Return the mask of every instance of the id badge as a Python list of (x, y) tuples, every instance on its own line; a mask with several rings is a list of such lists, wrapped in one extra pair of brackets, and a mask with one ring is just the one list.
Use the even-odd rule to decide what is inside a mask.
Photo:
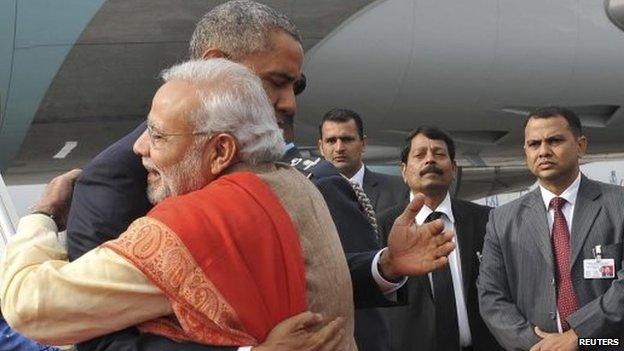
[(611, 279), (615, 278), (615, 266), (614, 259), (584, 259), (584, 279)]

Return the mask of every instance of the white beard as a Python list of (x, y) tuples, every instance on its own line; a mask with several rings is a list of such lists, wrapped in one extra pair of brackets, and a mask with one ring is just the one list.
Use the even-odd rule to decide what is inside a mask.
[(147, 195), (148, 199), (152, 204), (156, 204), (171, 196), (175, 196), (185, 194), (202, 188), (207, 184), (201, 171), (200, 154), (200, 149), (193, 146), (181, 161), (165, 169), (161, 169), (153, 164), (150, 160), (143, 158), (143, 165), (148, 171), (157, 172), (159, 175), (159, 181), (151, 183), (148, 180), (147, 191)]

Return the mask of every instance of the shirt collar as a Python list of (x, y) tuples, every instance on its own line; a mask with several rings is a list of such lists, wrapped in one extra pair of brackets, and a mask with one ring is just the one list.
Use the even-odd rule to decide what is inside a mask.
[(289, 142), (291, 143), (287, 143), (284, 148), (284, 152), (288, 152), (291, 149), (295, 147), (295, 146), (294, 142)]
[[(564, 198), (570, 205), (574, 206), (577, 196), (580, 184), (581, 178), (581, 172), (579, 172), (578, 176), (570, 186), (565, 190), (562, 193), (559, 197)], [(549, 209), (551, 200), (558, 196), (548, 190), (540, 184), (539, 185), (540, 190), (542, 198), (544, 202), (546, 209)]]
[(365, 170), (365, 169), (363, 162), (360, 168), (350, 179), (351, 181), (355, 181), (357, 183), (361, 186), (363, 186), (363, 181)]
[[(416, 223), (420, 225), (425, 221), (429, 214), (435, 211), (439, 212), (444, 213), (450, 222), (454, 224), (454, 217), (453, 215), (450, 195), (448, 191), (443, 201), (439, 204), (437, 208), (432, 210), (426, 205), (424, 205), (416, 216)], [(413, 200), (414, 196), (410, 191), (410, 201)]]

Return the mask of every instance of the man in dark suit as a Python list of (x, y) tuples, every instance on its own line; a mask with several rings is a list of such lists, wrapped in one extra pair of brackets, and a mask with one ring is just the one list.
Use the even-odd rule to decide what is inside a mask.
[(574, 112), (561, 107), (545, 107), (530, 113), (525, 122), (524, 147), (528, 167), (538, 180), (538, 187), (524, 196), (492, 211), (487, 228), (478, 283), (481, 314), (492, 332), (506, 349), (542, 351), (555, 350), (578, 350), (578, 338), (619, 338), (620, 346), (624, 335), (624, 272), (622, 268), (622, 242), (624, 238), (624, 188), (590, 180), (581, 174), (578, 162), (587, 149), (587, 139), (583, 136), (580, 121)]
[[(436, 218), (442, 218), (447, 228), (454, 230), (458, 249), (449, 255), (449, 266), (426, 276), (410, 278), (408, 284), (408, 305), (384, 309), (383, 313), (389, 323), (392, 349), (398, 351), (421, 350), (441, 351), (476, 350), (492, 351), (500, 349), (479, 315), (476, 282), (479, 262), (478, 257), (482, 247), (486, 224), (490, 208), (450, 197), (449, 190), (456, 170), (454, 141), (440, 129), (422, 126), (411, 133), (401, 154), (401, 172), (413, 195), (420, 192), (425, 195), (425, 205), (416, 216), (416, 222), (421, 224)], [(386, 236), (394, 221), (401, 214), (407, 200), (379, 215), (380, 230)]]
[[(295, 93), (301, 90), (300, 80), (303, 55), (300, 38), (294, 26), (285, 16), (266, 6), (249, 1), (232, 1), (212, 9), (198, 24), (190, 44), (191, 55), (193, 59), (226, 57), (247, 65), (259, 76), (275, 109), (279, 126), (291, 125), (296, 111)], [(151, 206), (146, 198), (146, 172), (139, 159), (132, 151), (132, 145), (145, 128), (143, 124), (134, 131), (98, 155), (85, 169), (75, 188), (68, 224), (68, 242), (70, 258), (74, 259), (103, 242), (116, 237), (136, 218), (144, 214)], [(405, 273), (416, 274), (431, 270), (445, 262), (444, 253), (450, 251), (452, 244), (437, 240), (441, 246), (436, 250), (427, 250), (425, 235), (405, 236), (403, 243), (413, 248), (409, 252), (415, 256), (423, 254), (430, 258), (425, 265), (413, 264), (406, 255), (397, 255), (401, 240), (382, 252), (369, 244), (375, 240), (375, 232), (360, 211), (353, 191), (334, 169), (319, 166), (312, 169), (312, 177), (325, 198), (345, 248), (353, 283), (356, 307), (367, 307), (389, 304), (383, 293), (392, 293), (405, 282), (401, 278)], [(186, 350), (192, 346), (178, 344), (166, 339), (138, 333), (133, 328), (80, 345), (79, 350)], [(425, 227), (431, 234), (443, 228), (438, 225)], [(257, 30), (262, 30), (265, 41), (257, 41)], [(225, 348), (212, 348), (203, 346), (203, 350), (219, 350)], [(231, 31), (232, 26), (239, 26), (241, 31)], [(443, 235), (444, 239), (450, 239), (450, 235)], [(358, 241), (350, 240), (357, 235)], [(293, 140), (285, 135), (287, 141)]]
[(399, 177), (374, 172), (364, 165), (362, 158), (366, 148), (367, 141), (361, 117), (354, 111), (345, 109), (334, 109), (327, 112), (323, 117), (319, 127), (319, 137), (318, 144), (319, 150), (326, 160), (330, 162), (347, 178), (361, 186), (373, 205), (374, 210), (378, 213), (405, 201), (408, 197), (408, 189)]
[[(362, 156), (365, 150), (367, 140), (363, 128), (363, 122), (360, 116), (354, 111), (345, 109), (332, 109), (324, 115), (319, 126), (319, 137), (318, 144), (319, 150), (326, 160), (332, 163), (338, 171), (352, 182), (357, 183), (368, 197), (375, 211), (380, 211), (401, 202), (406, 206), (407, 188), (400, 178), (374, 172), (363, 165)], [(355, 338), (360, 351), (384, 351), (389, 349), (388, 331), (379, 309), (360, 309), (355, 311)], [(349, 239), (345, 244), (347, 248), (354, 242), (362, 243), (363, 239), (358, 236)], [(377, 241), (373, 241), (363, 249), (370, 250), (377, 247)]]

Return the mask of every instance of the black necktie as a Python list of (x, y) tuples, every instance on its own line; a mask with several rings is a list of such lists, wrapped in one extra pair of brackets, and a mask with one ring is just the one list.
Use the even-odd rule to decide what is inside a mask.
[[(451, 272), (449, 264), (445, 268), (432, 272), (433, 291), (434, 295), (436, 335), (436, 351), (455, 351), (459, 350), (459, 335), (456, 304)], [(425, 223), (435, 220), (442, 217), (444, 213), (438, 212), (433, 212), (426, 218)]]

